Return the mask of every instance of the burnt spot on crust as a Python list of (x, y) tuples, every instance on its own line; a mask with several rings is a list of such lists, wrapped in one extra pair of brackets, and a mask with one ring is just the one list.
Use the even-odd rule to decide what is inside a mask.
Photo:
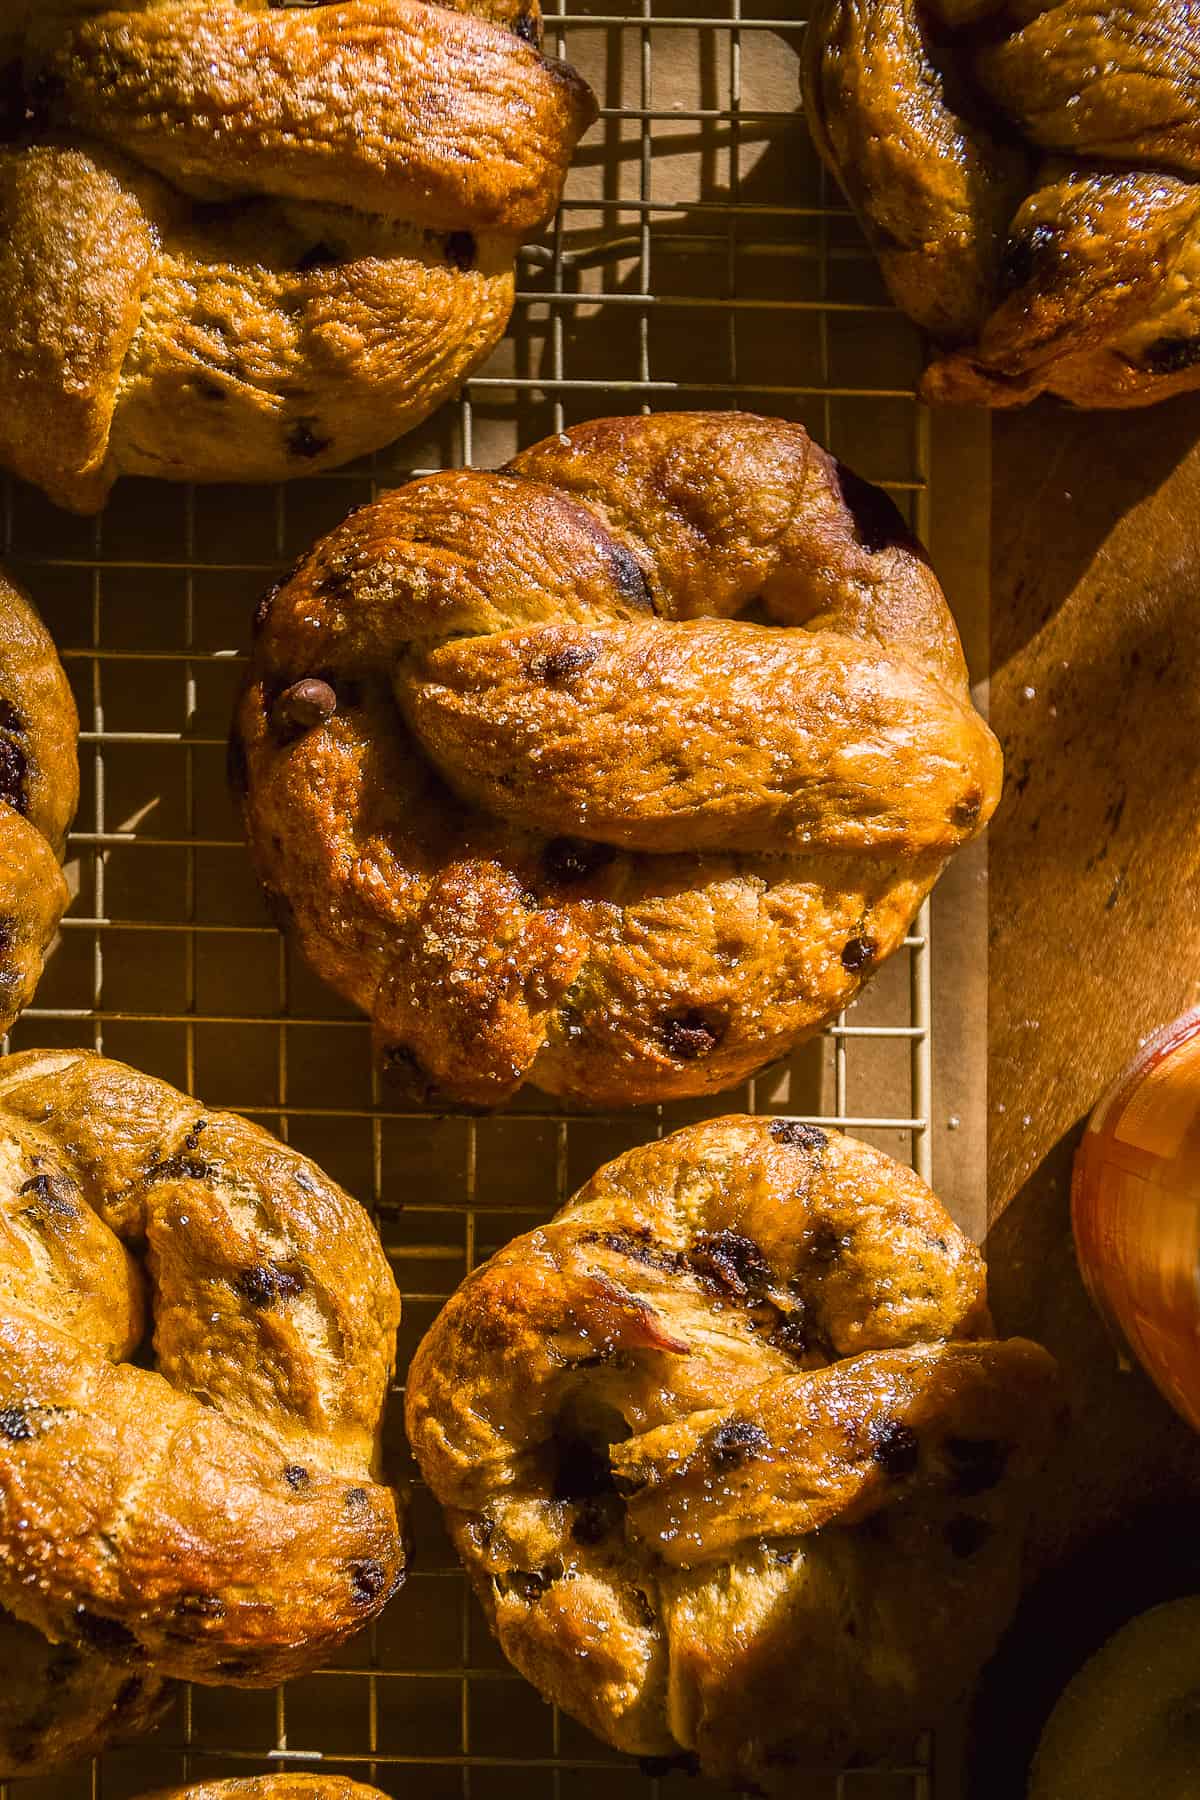
[(296, 459), (311, 460), (321, 455), (330, 448), (333, 442), (332, 436), (321, 436), (316, 418), (309, 417), (296, 420), (287, 430), (285, 444), (288, 454)]
[(920, 1445), (917, 1435), (909, 1426), (894, 1417), (873, 1421), (869, 1429), (873, 1457), (890, 1479), (897, 1480), (913, 1474), (919, 1461)]
[(599, 648), (591, 644), (568, 644), (555, 651), (530, 655), (526, 662), (526, 672), (531, 679), (553, 686), (567, 681), (584, 672), (595, 663), (599, 655)]
[(630, 550), (624, 544), (614, 541), (609, 550), (609, 560), (614, 576), (615, 584), (623, 599), (640, 610), (653, 612), (653, 602), (647, 578), (641, 566)]
[(711, 1441), (711, 1454), (714, 1465), (722, 1469), (737, 1468), (766, 1448), (769, 1441), (766, 1433), (759, 1425), (747, 1420), (731, 1420), (719, 1427)]
[(564, 1571), (561, 1562), (555, 1561), (537, 1570), (510, 1570), (493, 1576), (493, 1584), (501, 1595), (515, 1595), (529, 1602), (535, 1601), (556, 1581), (560, 1579)]
[(1048, 223), (1040, 222), (1018, 236), (1008, 240), (1001, 259), (998, 280), (999, 293), (1005, 297), (1035, 280), (1042, 281), (1057, 268), (1062, 259), (1057, 231)]
[(973, 1496), (990, 1490), (998, 1485), (1004, 1474), (1008, 1458), (1008, 1446), (995, 1439), (975, 1439), (963, 1437), (947, 1437), (943, 1445), (953, 1476), (955, 1490), (965, 1496)]
[(75, 1608), (74, 1621), (76, 1634), (82, 1642), (115, 1660), (142, 1653), (133, 1632), (116, 1620), (97, 1614), (80, 1605)]
[(303, 1291), (304, 1281), (301, 1274), (282, 1269), (272, 1264), (252, 1266), (238, 1272), (233, 1278), (232, 1285), (240, 1297), (256, 1310), (268, 1310), (282, 1301), (293, 1298)]
[(983, 797), (980, 789), (972, 788), (955, 802), (950, 811), (951, 822), (956, 826), (965, 829), (972, 827), (979, 819), (982, 808)]
[(350, 1592), (353, 1605), (364, 1607), (377, 1600), (385, 1587), (387, 1578), (383, 1565), (373, 1559), (349, 1564)]
[(668, 1054), (677, 1061), (695, 1061), (707, 1056), (719, 1045), (728, 1028), (728, 1021), (706, 1010), (692, 1008), (668, 1015), (659, 1022), (658, 1034)]
[(24, 816), (28, 809), (28, 758), (24, 745), (18, 740), (24, 724), (8, 702), (1, 702), (0, 707), (0, 800)]
[(146, 1179), (148, 1183), (167, 1180), (189, 1179), (194, 1180), (211, 1180), (216, 1174), (216, 1166), (190, 1154), (180, 1152), (154, 1163), (147, 1171)]
[(39, 1212), (64, 1219), (74, 1219), (77, 1215), (77, 1208), (73, 1201), (78, 1189), (70, 1178), (62, 1174), (39, 1173), (28, 1180), (18, 1190), (18, 1197), (35, 1196), (34, 1202), (25, 1211), (35, 1215)]
[(770, 1127), (770, 1135), (774, 1140), (787, 1146), (814, 1151), (824, 1150), (828, 1143), (828, 1135), (816, 1126), (793, 1121), (781, 1120), (773, 1123)]
[(1182, 372), (1200, 363), (1200, 337), (1166, 336), (1152, 342), (1142, 355), (1141, 365), (1149, 374), (1168, 375)]
[(310, 1479), (309, 1471), (302, 1465), (292, 1464), (286, 1466), (283, 1471), (283, 1478), (288, 1487), (295, 1491), (301, 1491), (309, 1485)]
[(338, 697), (332, 685), (320, 677), (306, 677), (290, 684), (276, 698), (271, 709), (271, 723), (277, 738), (282, 744), (292, 741), (333, 716), (337, 709)]
[(446, 261), (454, 268), (462, 272), (469, 272), (474, 268), (477, 256), (477, 246), (474, 234), (467, 230), (455, 230), (447, 235), (443, 242), (443, 250)]
[(853, 520), (858, 543), (871, 555), (898, 545), (911, 548), (914, 540), (911, 531), (895, 503), (885, 491), (864, 479), (839, 461), (834, 464), (835, 477), (843, 501)]
[(297, 272), (305, 273), (320, 269), (339, 266), (345, 259), (337, 248), (325, 240), (319, 240), (301, 255), (295, 265)]
[(841, 956), (842, 965), (848, 972), (857, 973), (868, 967), (877, 953), (877, 945), (869, 936), (857, 935), (848, 940), (842, 949)]
[(952, 1554), (961, 1559), (969, 1558), (982, 1548), (992, 1535), (992, 1528), (986, 1521), (968, 1514), (963, 1514), (951, 1519), (944, 1529), (944, 1539)]
[(705, 1285), (717, 1288), (738, 1299), (763, 1297), (773, 1283), (772, 1270), (759, 1245), (747, 1236), (727, 1230), (699, 1234), (687, 1254), (691, 1267)]
[(30, 1440), (34, 1435), (34, 1427), (26, 1406), (16, 1402), (0, 1407), (0, 1437), (9, 1442), (22, 1442)]
[(511, 23), (510, 30), (520, 39), (535, 48), (541, 48), (543, 36), (541, 22), (536, 12), (530, 9), (522, 9)]
[(542, 859), (546, 873), (552, 881), (564, 885), (571, 885), (584, 881), (612, 862), (617, 852), (609, 845), (568, 837), (551, 839), (543, 848)]

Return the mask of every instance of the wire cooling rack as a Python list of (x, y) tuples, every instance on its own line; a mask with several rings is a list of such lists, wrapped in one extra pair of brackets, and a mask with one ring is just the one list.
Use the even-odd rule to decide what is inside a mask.
[[(930, 527), (930, 424), (913, 397), (919, 348), (886, 300), (850, 215), (827, 186), (796, 110), (800, 25), (748, 0), (645, 0), (624, 12), (601, 0), (549, 18), (549, 46), (584, 70), (602, 102), (551, 233), (523, 254), (513, 329), (490, 364), (413, 440), (351, 469), (279, 489), (187, 489), (127, 481), (98, 520), (78, 521), (10, 483), (2, 516), (4, 559), (35, 596), (60, 645), (81, 706), (83, 795), (68, 865), (75, 898), (37, 999), (13, 1034), (12, 1047), (90, 1045), (260, 1120), (316, 1159), (374, 1210), (405, 1296), (400, 1365), (465, 1271), (510, 1237), (546, 1217), (608, 1156), (705, 1113), (762, 1109), (841, 1124), (931, 1175), (933, 1110), (929, 912), (851, 1012), (785, 1064), (719, 1099), (607, 1116), (559, 1112), (527, 1094), (501, 1117), (434, 1116), (397, 1107), (371, 1068), (368, 1027), (294, 960), (259, 903), (224, 785), (224, 743), (254, 600), (315, 536), (384, 486), (436, 467), (497, 461), (548, 432), (607, 411), (736, 405), (796, 418), (861, 473), (886, 485), (922, 536)], [(183, 1779), (322, 1765), (374, 1782), (399, 1800), (649, 1800), (683, 1790), (684, 1776), (651, 1779), (542, 1703), (497, 1654), (425, 1493), (414, 1484), (415, 1573), (388, 1612), (326, 1671), (273, 1692), (189, 1689), (158, 1736), (47, 1781), (13, 1785), (13, 1799), (110, 1800)], [(926, 1800), (933, 1789), (928, 1741), (900, 1767), (796, 1781), (799, 1800)], [(396, 1404), (391, 1423), (391, 1465), (408, 1478)]]

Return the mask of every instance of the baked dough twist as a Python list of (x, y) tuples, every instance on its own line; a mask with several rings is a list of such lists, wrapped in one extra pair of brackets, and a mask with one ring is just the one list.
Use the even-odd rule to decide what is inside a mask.
[(342, 1776), (317, 1773), (296, 1773), (240, 1778), (194, 1783), (141, 1796), (139, 1800), (388, 1800), (379, 1790)]
[(400, 1300), (369, 1217), (310, 1162), (247, 1121), (205, 1109), (165, 1084), (92, 1054), (27, 1052), (0, 1063), (0, 1605), (51, 1642), (75, 1649), (88, 1667), (54, 1656), (18, 1666), (17, 1685), (31, 1702), (23, 1717), (0, 1709), (0, 1772), (26, 1773), (150, 1718), (165, 1677), (243, 1686), (270, 1685), (313, 1666), (378, 1612), (403, 1579), (405, 1556), (393, 1493), (376, 1480), (381, 1419), (392, 1371)]
[(447, 472), (384, 495), (326, 537), (264, 604), (232, 749), (248, 838), (264, 886), (281, 900), (314, 967), (373, 1017), (381, 1041), (422, 1090), (491, 1105), (526, 1082), (591, 1103), (632, 1102), (728, 1087), (832, 1017), (899, 942), (950, 853), (982, 828), (999, 796), (1000, 750), (971, 705), (958, 637), (938, 584), (891, 502), (823, 453), (797, 425), (733, 413), (594, 421), (536, 445), (498, 473)]
[(804, 78), (807, 119), (819, 149), (860, 214), (894, 299), (932, 338), (933, 357), (922, 387), (929, 400), (1010, 407), (1048, 390), (1084, 407), (1140, 406), (1200, 384), (1200, 33), (1193, 7), (1160, 0), (1063, 0), (1043, 7), (1024, 0), (819, 0), (807, 31)]
[(148, 0), (109, 11), (88, 0), (39, 0), (28, 14), (13, 140), (0, 154), (0, 460), (66, 507), (97, 511), (120, 472), (194, 481), (281, 479), (342, 463), (388, 442), (433, 412), (502, 336), (512, 307), (516, 248), (554, 212), (575, 141), (595, 116), (591, 91), (567, 66), (542, 56), (538, 0), (461, 0), (461, 6), (410, 0), (340, 0), (314, 8), (257, 0)]
[(602, 1737), (641, 1756), (688, 1754), (716, 1779), (795, 1793), (796, 1765), (830, 1765), (917, 1732), (969, 1684), (1015, 1604), (1027, 1493), (1057, 1412), (1055, 1363), (1036, 1344), (990, 1341), (982, 1261), (918, 1177), (865, 1145), (807, 1125), (732, 1117), (696, 1126), (629, 1152), (600, 1171), (549, 1225), (515, 1241), (464, 1281), (419, 1347), (407, 1380), (407, 1423), (412, 1446), (505, 1653), (542, 1692)]
[(42, 971), (45, 954), (71, 897), (60, 864), (78, 799), (77, 715), (72, 693), (51, 639), (25, 595), (0, 570), (0, 1032), (6, 1032), (33, 995)]

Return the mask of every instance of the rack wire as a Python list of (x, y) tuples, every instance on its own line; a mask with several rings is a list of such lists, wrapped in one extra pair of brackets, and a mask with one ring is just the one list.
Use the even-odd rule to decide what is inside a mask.
[[(371, 1065), (368, 1026), (304, 970), (263, 914), (223, 783), (224, 740), (255, 598), (310, 540), (383, 486), (441, 466), (494, 463), (544, 434), (605, 411), (737, 405), (796, 418), (861, 473), (884, 484), (920, 533), (929, 531), (930, 424), (913, 397), (919, 349), (888, 303), (850, 215), (828, 188), (796, 111), (800, 23), (752, 0), (641, 0), (560, 10), (548, 19), (550, 46), (589, 76), (602, 105), (550, 234), (523, 255), (513, 327), (496, 356), (416, 438), (355, 467), (280, 489), (191, 489), (125, 482), (97, 521), (72, 520), (11, 483), (4, 494), (3, 552), (53, 627), (81, 704), (83, 799), (68, 858), (75, 898), (37, 999), (13, 1034), (13, 1047), (88, 1044), (260, 1120), (318, 1160), (374, 1210), (404, 1293), (400, 1367), (450, 1290), (490, 1250), (549, 1215), (602, 1160), (704, 1113), (769, 1111), (842, 1125), (932, 1173), (931, 953), (928, 911), (855, 1008), (786, 1063), (716, 1100), (606, 1115), (558, 1111), (534, 1093), (497, 1118), (438, 1117), (396, 1105)], [(325, 1672), (272, 1693), (190, 1689), (158, 1736), (47, 1781), (13, 1786), (13, 1800), (112, 1800), (169, 1782), (315, 1764), (377, 1783), (398, 1800), (563, 1800), (658, 1800), (684, 1778), (648, 1778), (539, 1700), (496, 1652), (421, 1484), (414, 1483), (415, 1572), (387, 1613)], [(899, 1766), (797, 1783), (798, 1800), (929, 1800), (933, 1754), (926, 1740)], [(388, 1452), (405, 1477), (396, 1405)]]

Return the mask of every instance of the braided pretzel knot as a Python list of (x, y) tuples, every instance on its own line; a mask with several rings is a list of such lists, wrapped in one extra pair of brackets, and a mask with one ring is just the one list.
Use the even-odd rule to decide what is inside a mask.
[(406, 1387), (409, 1439), (505, 1652), (540, 1691), (618, 1747), (643, 1755), (691, 1754), (714, 1778), (795, 1792), (795, 1764), (834, 1762), (920, 1729), (969, 1684), (1015, 1604), (1027, 1488), (1046, 1448), (1057, 1401), (1054, 1361), (1033, 1343), (989, 1341), (982, 1260), (917, 1177), (865, 1145), (809, 1126), (729, 1117), (635, 1149), (601, 1170), (550, 1224), (516, 1241), (464, 1281), (417, 1350)]
[(933, 337), (935, 354), (923, 385), (931, 401), (1019, 405), (1048, 390), (1084, 406), (1144, 405), (1200, 384), (1200, 37), (1194, 7), (1157, 0), (1062, 0), (1047, 7), (1014, 0), (821, 0), (806, 37), (805, 112), (819, 148), (863, 218), (894, 298)]
[(72, 694), (52, 641), (24, 594), (0, 572), (0, 1032), (6, 1031), (33, 996), (46, 953), (70, 897), (60, 864), (78, 798), (77, 715)]
[(595, 114), (591, 93), (571, 69), (541, 55), (537, 0), (463, 0), (462, 11), (417, 0), (346, 0), (300, 11), (259, 0), (166, 0), (109, 11), (79, 1), (31, 11), (23, 100), (46, 129), (0, 150), (0, 459), (69, 508), (98, 510), (119, 472), (189, 480), (277, 480), (343, 462), (386, 443), (427, 416), (500, 339), (512, 308), (516, 246), (554, 212), (575, 142)]
[(535, 446), (498, 474), (449, 472), (384, 495), (327, 536), (259, 612), (257, 643), (233, 749), (249, 840), (267, 890), (283, 898), (313, 965), (374, 1017), (379, 1037), (416, 1064), (420, 1080), (471, 1103), (492, 1104), (525, 1081), (595, 1102), (649, 1099), (727, 1086), (829, 1019), (899, 942), (948, 855), (991, 815), (1000, 784), (999, 748), (971, 707), (957, 635), (937, 582), (892, 505), (814, 446), (800, 427), (742, 414), (597, 421)]
[[(55, 1685), (56, 1659), (46, 1662), (47, 1691), (0, 1749), (15, 1773), (132, 1722), (128, 1710), (150, 1705), (165, 1677), (260, 1687), (311, 1668), (380, 1609), (404, 1576), (404, 1557), (393, 1494), (375, 1481), (380, 1423), (390, 1380), (400, 1301), (368, 1216), (307, 1160), (240, 1118), (205, 1112), (175, 1089), (94, 1055), (29, 1053), (5, 1059), (0, 1072), (0, 1152), (5, 1168), (0, 1220), (0, 1604), (51, 1642), (79, 1652), (87, 1666), (68, 1660), (80, 1711)], [(153, 1367), (130, 1360), (147, 1345)], [(119, 1694), (126, 1714), (105, 1718)]]

